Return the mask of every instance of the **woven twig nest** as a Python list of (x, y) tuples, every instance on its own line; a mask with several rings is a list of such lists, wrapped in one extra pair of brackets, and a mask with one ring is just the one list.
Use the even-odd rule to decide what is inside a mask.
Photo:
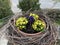
[[(52, 23), (49, 18), (45, 15), (44, 15), (40, 12), (34, 12), (32, 13), (38, 14), (41, 20), (45, 22), (46, 25), (45, 30), (44, 32), (39, 32), (31, 34), (23, 32), (24, 31), (20, 31), (18, 30), (20, 29), (16, 28), (15, 23), (17, 18), (22, 17), (20, 16), (18, 16), (10, 20), (10, 24), (11, 26), (9, 28), (9, 33), (8, 31), (9, 36), (8, 34), (9, 39), (9, 43), (12, 45), (54, 45), (56, 40), (54, 36), (56, 36), (55, 30), (57, 30), (53, 28), (56, 28), (52, 25), (50, 24)], [(22, 16), (26, 16), (30, 14), (29, 13), (27, 14), (23, 14)], [(54, 34), (53, 35), (53, 33), (54, 33)]]

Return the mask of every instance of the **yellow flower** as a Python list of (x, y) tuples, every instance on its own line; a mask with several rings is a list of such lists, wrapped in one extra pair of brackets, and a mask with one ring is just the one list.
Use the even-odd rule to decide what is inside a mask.
[(21, 26), (20, 27), (21, 29)]
[(30, 13), (30, 17), (31, 16), (34, 14)]
[(36, 15), (36, 19), (37, 18), (40, 16)]
[(37, 19), (40, 17), (37, 15), (35, 15), (34, 18)]
[(38, 22), (33, 23), (36, 24), (38, 24)]
[(18, 23), (21, 25), (24, 23), (20, 22)]
[(25, 26), (28, 22), (29, 21), (25, 18), (27, 17), (21, 17), (17, 19), (16, 22), (16, 26), (20, 28), (21, 29), (25, 28)]
[(43, 29), (43, 27), (40, 28)]
[(35, 16), (35, 14), (32, 14), (32, 16)]
[(24, 24), (26, 24), (26, 22), (21, 22)]
[(45, 28), (46, 25), (45, 22), (42, 22), (42, 24)]
[(34, 16), (32, 17), (36, 20), (40, 17), (36, 14), (30, 13), (30, 16)]
[(41, 25), (41, 23), (38, 24)]
[(25, 26), (22, 26), (22, 28), (25, 28)]
[(34, 29), (35, 30), (37, 28), (36, 25), (32, 25), (32, 26)]
[(25, 22), (28, 23), (28, 21)]
[(16, 23), (16, 26), (20, 25), (18, 24), (20, 23)]
[(43, 24), (41, 20), (37, 20), (32, 24), (32, 28), (37, 31), (40, 31), (44, 29), (44, 28)]
[(21, 26), (18, 28), (22, 29), (26, 27), (25, 26)]

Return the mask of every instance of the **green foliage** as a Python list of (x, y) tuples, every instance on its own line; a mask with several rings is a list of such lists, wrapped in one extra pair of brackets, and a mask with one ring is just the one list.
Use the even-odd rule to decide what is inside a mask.
[(4, 18), (5, 17), (13, 14), (11, 10), (10, 4), (9, 0), (0, 0), (0, 19)]
[(28, 11), (30, 8), (31, 10), (32, 11), (40, 9), (40, 7), (39, 0), (19, 0), (19, 5), (17, 6), (21, 9), (23, 10), (21, 11)]

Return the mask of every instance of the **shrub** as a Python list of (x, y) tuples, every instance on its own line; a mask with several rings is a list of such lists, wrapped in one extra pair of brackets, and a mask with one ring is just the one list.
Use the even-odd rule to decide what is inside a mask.
[(10, 4), (9, 0), (0, 0), (0, 19), (4, 18), (5, 17), (13, 14), (13, 12), (11, 10)]
[(39, 0), (19, 0), (19, 5), (17, 6), (21, 9), (23, 10), (21, 11), (28, 11), (30, 8), (31, 10), (32, 11), (40, 9), (40, 7)]

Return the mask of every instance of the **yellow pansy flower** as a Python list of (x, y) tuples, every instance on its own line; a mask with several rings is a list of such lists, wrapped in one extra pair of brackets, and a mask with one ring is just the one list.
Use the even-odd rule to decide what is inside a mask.
[(28, 22), (29, 21), (25, 18), (27, 17), (21, 17), (17, 19), (16, 22), (16, 26), (19, 26), (20, 30), (21, 29), (25, 28), (25, 26)]
[(45, 22), (41, 21), (42, 26), (46, 27), (44, 26), (46, 26)]
[(32, 24), (32, 28), (37, 31), (41, 31), (43, 28), (44, 30), (44, 28), (43, 24), (41, 20), (37, 20)]
[(21, 22), (24, 24), (26, 24), (26, 22)]
[(36, 20), (40, 17), (36, 14), (30, 13), (30, 16), (34, 16), (32, 17)]

